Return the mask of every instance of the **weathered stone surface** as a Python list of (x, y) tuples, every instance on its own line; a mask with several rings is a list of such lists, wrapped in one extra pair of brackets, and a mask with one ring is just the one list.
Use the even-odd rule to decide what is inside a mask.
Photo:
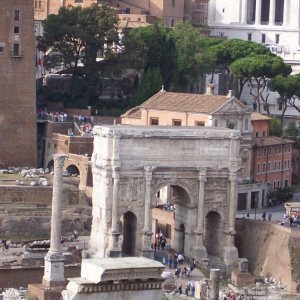
[[(92, 159), (94, 184), (93, 193), (93, 220), (90, 245), (90, 257), (104, 257), (112, 253), (117, 254), (126, 251), (131, 251), (130, 255), (140, 255), (150, 250), (152, 228), (148, 221), (152, 219), (152, 209), (156, 204), (156, 194), (161, 188), (170, 185), (173, 189), (176, 207), (176, 213), (172, 248), (178, 251), (184, 251), (186, 255), (206, 259), (206, 251), (217, 256), (223, 257), (230, 270), (238, 258), (237, 251), (234, 246), (236, 201), (237, 201), (237, 172), (240, 167), (239, 149), (240, 141), (239, 131), (232, 130), (208, 128), (191, 128), (131, 126), (104, 126), (94, 128), (94, 151)], [(128, 224), (134, 227), (131, 236), (124, 228), (120, 230), (120, 221), (126, 229), (126, 217), (131, 218)], [(182, 223), (184, 227), (184, 243), (182, 241), (180, 230)], [(130, 239), (130, 246), (125, 244)]]

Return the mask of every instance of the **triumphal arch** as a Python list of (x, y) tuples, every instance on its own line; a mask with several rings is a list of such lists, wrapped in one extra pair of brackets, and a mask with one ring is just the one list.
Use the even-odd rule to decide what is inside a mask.
[[(179, 252), (183, 246), (186, 256), (207, 259), (207, 255), (211, 254), (222, 258), (227, 266), (232, 266), (238, 260), (238, 253), (234, 245), (235, 227), (235, 217), (237, 201), (237, 174), (240, 164), (239, 154), (240, 140), (240, 135), (239, 131), (228, 129), (219, 129), (204, 127), (174, 127), (115, 125), (114, 126), (95, 126), (94, 131), (94, 152), (92, 158), (93, 182), (93, 218), (89, 251), (86, 254), (86, 258), (94, 258), (124, 256), (140, 256), (153, 257), (153, 250), (151, 244), (153, 240), (152, 223), (152, 210), (156, 205), (156, 197), (161, 188), (167, 185), (171, 186), (176, 197), (176, 211), (174, 215), (174, 234), (171, 247)], [(184, 241), (180, 237), (181, 233), (184, 227)]]

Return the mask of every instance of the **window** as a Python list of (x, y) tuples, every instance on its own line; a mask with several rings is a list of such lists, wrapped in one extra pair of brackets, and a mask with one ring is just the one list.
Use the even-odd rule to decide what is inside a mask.
[(278, 181), (277, 184), (277, 188), (280, 188), (280, 181)]
[(14, 34), (19, 34), (19, 26), (14, 26)]
[(150, 118), (150, 124), (153, 125), (159, 125), (159, 119), (157, 118)]
[(263, 131), (263, 138), (265, 135), (265, 131)]
[(214, 127), (218, 127), (218, 120), (214, 120)]
[(288, 170), (290, 167), (290, 161), (288, 159)]
[(252, 34), (250, 33), (248, 33), (248, 41), (252, 41)]
[(172, 7), (175, 7), (175, 0), (172, 0)]
[(278, 102), (278, 110), (282, 111), (283, 107), (282, 101)]
[(271, 155), (272, 153), (272, 149), (270, 147), (268, 150), (268, 154)]
[(83, 0), (74, 0), (74, 3), (83, 3)]
[(273, 188), (275, 191), (276, 187), (276, 181), (274, 181), (273, 184)]
[(262, 41), (260, 41), (264, 44), (266, 41), (266, 34), (262, 34)]
[(266, 170), (266, 163), (263, 163), (263, 172), (267, 171)]
[(271, 162), (268, 162), (268, 171), (272, 170), (271, 169)]
[(281, 162), (279, 160), (278, 164), (278, 168), (280, 171), (281, 167)]
[(258, 137), (258, 132), (257, 133), (256, 131), (255, 136)]
[(38, 1), (35, 1), (34, 4), (34, 8), (37, 9), (38, 5)]
[(284, 164), (284, 169), (286, 169), (287, 165), (287, 161), (285, 159)]
[(173, 120), (173, 126), (181, 126), (181, 122), (183, 121), (179, 120)]
[(13, 50), (12, 55), (15, 56), (19, 56), (20, 54), (19, 48), (19, 44), (18, 43), (14, 43), (13, 46)]
[(232, 129), (236, 128), (234, 127), (236, 126), (232, 123), (228, 123), (227, 128)]
[(41, 9), (41, 5), (42, 7), (41, 2), (40, 0), (39, 2), (39, 6), (38, 4), (39, 9)]
[(205, 122), (201, 121), (196, 121), (196, 124), (194, 125), (199, 126), (205, 126)]
[(172, 26), (173, 28), (175, 23), (173, 18), (171, 21), (171, 28)]
[(274, 162), (274, 169), (276, 172), (277, 168), (277, 162)]
[(285, 184), (285, 188), (288, 188), (288, 180), (286, 178), (285, 182), (284, 186)]
[(280, 39), (280, 35), (278, 34), (276, 34), (275, 37), (275, 43), (278, 44), (279, 44)]
[(267, 150), (268, 149), (264, 148), (263, 151), (264, 156), (266, 156), (267, 152)]
[(277, 154), (277, 147), (275, 147), (275, 154)]
[(19, 10), (15, 10), (14, 13), (14, 21), (19, 21), (20, 19), (20, 11)]
[(257, 174), (261, 173), (260, 172), (260, 164), (258, 162), (257, 167)]
[(259, 149), (258, 152), (258, 156), (262, 155), (261, 154), (261, 149)]
[(245, 125), (244, 123), (245, 130), (248, 130), (248, 126), (249, 122), (248, 118), (245, 119)]

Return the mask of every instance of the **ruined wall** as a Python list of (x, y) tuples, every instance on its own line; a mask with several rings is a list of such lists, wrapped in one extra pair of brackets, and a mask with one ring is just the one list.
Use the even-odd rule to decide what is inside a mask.
[(268, 222), (249, 220), (237, 220), (236, 225), (236, 243), (239, 253), (239, 257), (246, 257), (249, 261), (249, 271), (257, 276), (272, 277), (286, 285), (289, 291), (297, 291), (297, 283), (300, 278), (300, 233), (297, 229), (291, 230), (291, 228)]

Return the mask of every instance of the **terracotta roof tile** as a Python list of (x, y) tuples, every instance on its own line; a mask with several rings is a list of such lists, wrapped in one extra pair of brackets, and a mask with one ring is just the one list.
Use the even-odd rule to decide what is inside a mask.
[(213, 95), (199, 94), (177, 93), (161, 91), (156, 94), (140, 105), (141, 108), (157, 110), (181, 111), (186, 112), (203, 113), (212, 114), (220, 108), (230, 100), (230, 99), (223, 95)]
[(123, 117), (129, 118), (140, 119), (141, 117), (141, 109), (137, 106), (132, 108), (127, 111), (122, 115), (120, 116)]
[(251, 115), (251, 121), (266, 120), (271, 120), (271, 118), (265, 115), (259, 114), (261, 113), (253, 112)]
[(266, 137), (254, 138), (254, 141), (253, 146), (259, 147), (276, 145), (289, 144), (294, 143), (294, 141), (293, 140), (285, 139), (280, 137), (272, 136), (268, 136)]

